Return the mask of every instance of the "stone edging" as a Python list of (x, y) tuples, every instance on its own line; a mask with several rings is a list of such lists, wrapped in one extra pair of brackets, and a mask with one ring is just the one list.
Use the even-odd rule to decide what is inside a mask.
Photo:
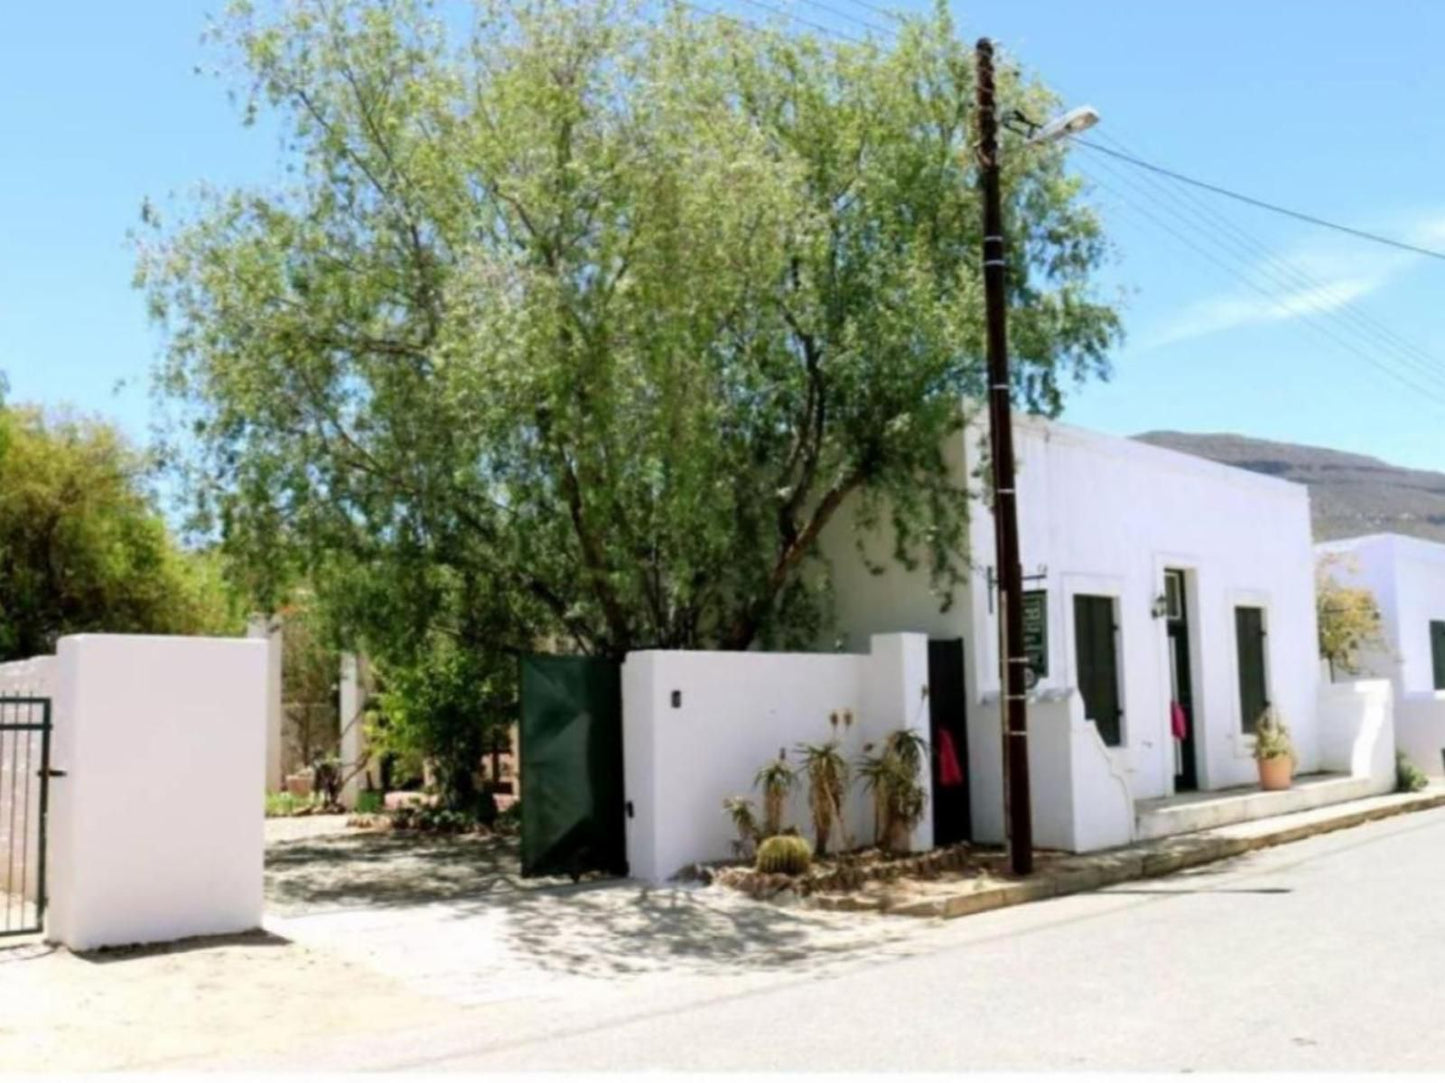
[(1341, 810), (1338, 815), (1256, 833), (1248, 833), (1249, 824), (1230, 825), (1240, 831), (1221, 829), (1164, 838), (1115, 850), (1062, 858), (1047, 869), (1021, 881), (978, 881), (962, 884), (956, 893), (900, 898), (887, 892), (873, 899), (850, 895), (816, 895), (809, 901), (813, 907), (830, 910), (872, 910), (909, 917), (954, 918), (1034, 901), (1090, 891), (1128, 881), (1152, 878), (1234, 857), (1253, 850), (1271, 847), (1393, 816), (1445, 806), (1445, 789), (1361, 809)]

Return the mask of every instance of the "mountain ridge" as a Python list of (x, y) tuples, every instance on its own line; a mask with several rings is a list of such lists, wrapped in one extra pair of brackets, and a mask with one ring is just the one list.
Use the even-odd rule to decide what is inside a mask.
[(1232, 433), (1189, 433), (1170, 430), (1153, 430), (1132, 437), (1141, 442), (1307, 485), (1310, 490), (1314, 536), (1320, 541), (1378, 533), (1398, 533), (1445, 543), (1445, 473), (1396, 466), (1373, 456), (1327, 448), (1260, 439)]

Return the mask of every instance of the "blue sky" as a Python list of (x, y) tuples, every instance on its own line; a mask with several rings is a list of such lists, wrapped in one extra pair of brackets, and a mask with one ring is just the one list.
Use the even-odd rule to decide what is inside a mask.
[[(1375, 3), (1116, 0), (1100, 3), (989, 0), (953, 6), (967, 38), (987, 32), (1073, 103), (1092, 103), (1104, 116), (1096, 138), (1184, 172), (1308, 212), (1445, 249), (1445, 110), (1445, 67), (1437, 58), (1445, 33), (1445, 4), (1391, 0)], [(1080, 389), (1070, 401), (1067, 420), (1123, 435), (1152, 428), (1235, 432), (1362, 451), (1402, 464), (1445, 470), (1445, 264), (1358, 242), (1207, 197), (1182, 203), (1178, 191), (1083, 149), (1075, 153), (1118, 250), (1104, 277), (1108, 290), (1126, 290), (1127, 343), (1116, 353), (1113, 381)], [(147, 380), (160, 343), (130, 282), (133, 261), (125, 237), (147, 195), (164, 207), (196, 183), (269, 183), (279, 175), (273, 133), (240, 128), (222, 84), (193, 70), (215, 58), (198, 40), (214, 0), (9, 4), (0, 21), (0, 364), (9, 377), (12, 399), (69, 404), (110, 415), (143, 439), (152, 413)], [(852, 18), (883, 21), (856, 0), (796, 0), (790, 10), (843, 32), (860, 33)], [(744, 0), (712, 2), (751, 20), (768, 16)], [(1410, 389), (1386, 373), (1414, 365)]]

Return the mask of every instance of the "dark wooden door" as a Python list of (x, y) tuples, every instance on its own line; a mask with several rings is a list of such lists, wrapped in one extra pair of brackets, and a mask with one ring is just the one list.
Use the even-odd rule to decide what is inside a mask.
[(1183, 712), (1185, 733), (1182, 740), (1176, 739), (1176, 768), (1174, 786), (1176, 792), (1195, 790), (1198, 786), (1193, 680), (1190, 659), (1189, 616), (1184, 572), (1176, 570), (1166, 570), (1167, 629), (1171, 675), (1171, 733), (1173, 704), (1177, 703)]
[(1433, 671), (1433, 686), (1435, 690), (1445, 690), (1445, 621), (1432, 621), (1430, 625), (1430, 634)]
[(1084, 703), (1086, 716), (1095, 723), (1105, 744), (1116, 747), (1122, 741), (1122, 713), (1120, 703), (1115, 604), (1113, 597), (1078, 594), (1074, 596), (1074, 628), (1078, 684)]
[(934, 844), (940, 846), (971, 840), (970, 799), (968, 780), (964, 646), (963, 639), (929, 641), (929, 699), (932, 775)]

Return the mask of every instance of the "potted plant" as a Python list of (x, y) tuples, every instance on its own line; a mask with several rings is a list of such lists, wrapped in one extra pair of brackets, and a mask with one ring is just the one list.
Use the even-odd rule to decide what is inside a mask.
[(1293, 746), (1288, 729), (1273, 708), (1266, 708), (1261, 714), (1256, 724), (1255, 735), (1254, 755), (1258, 768), (1261, 790), (1270, 791), (1286, 790), (1290, 788), (1295, 759)]

